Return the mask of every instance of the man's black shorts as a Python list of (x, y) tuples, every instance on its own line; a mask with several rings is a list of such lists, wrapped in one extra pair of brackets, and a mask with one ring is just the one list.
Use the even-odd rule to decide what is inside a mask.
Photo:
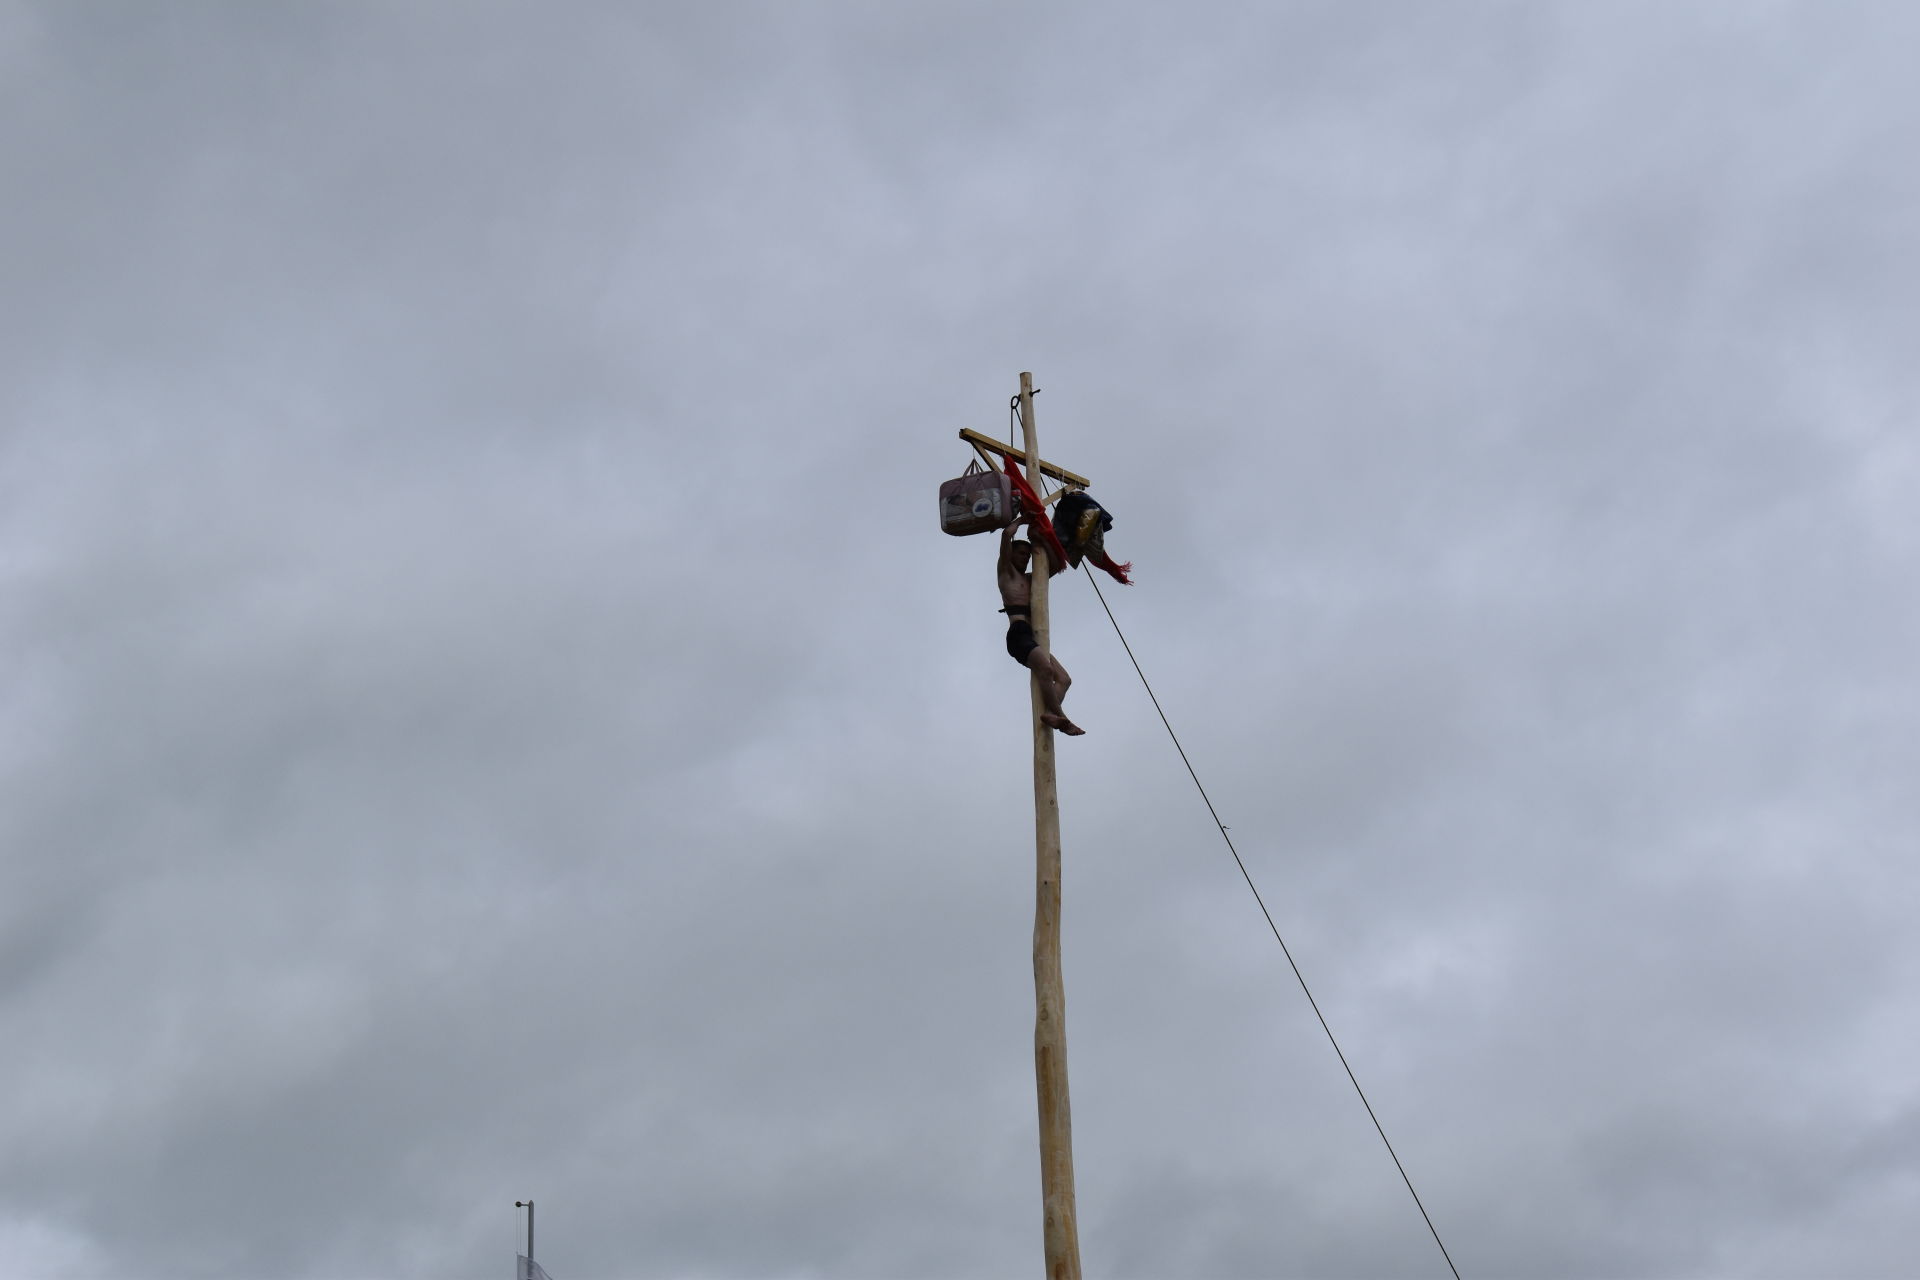
[(1007, 651), (1014, 660), (1024, 666), (1030, 653), (1038, 647), (1038, 642), (1029, 620), (1024, 617), (1010, 617), (1006, 641)]

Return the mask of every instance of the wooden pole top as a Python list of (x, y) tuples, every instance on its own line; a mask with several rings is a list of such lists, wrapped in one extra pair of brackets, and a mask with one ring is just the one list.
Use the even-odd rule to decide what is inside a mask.
[[(1029, 463), (1028, 453), (1026, 449), (1003, 443), (981, 433), (962, 428), (958, 433), (960, 438), (980, 449), (997, 454), (1009, 455), (1023, 463)], [(1080, 488), (1091, 488), (1091, 483), (1087, 478), (1042, 459), (1038, 463), (1039, 471), (1065, 484)]]

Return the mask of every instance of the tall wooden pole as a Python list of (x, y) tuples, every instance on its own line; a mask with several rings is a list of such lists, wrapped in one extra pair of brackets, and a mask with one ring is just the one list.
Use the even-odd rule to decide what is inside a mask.
[[(1060, 955), (1061, 849), (1053, 732), (1039, 720), (1044, 707), (1037, 676), (1031, 680), (1037, 863), (1037, 898), (1033, 950), (1036, 997), (1035, 1051), (1047, 1280), (1081, 1280), (1075, 1201), (1062, 972)], [(1048, 594), (1049, 556), (1039, 539), (1034, 537), (1030, 621), (1043, 651), (1051, 654)], [(1019, 402), (1030, 485), (1039, 493), (1041, 478), (1030, 372), (1021, 372)]]

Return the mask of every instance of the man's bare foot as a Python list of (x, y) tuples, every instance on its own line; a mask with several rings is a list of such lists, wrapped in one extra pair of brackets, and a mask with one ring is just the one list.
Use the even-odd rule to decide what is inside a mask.
[(1063, 715), (1058, 715), (1050, 713), (1042, 713), (1041, 722), (1054, 730), (1069, 736), (1083, 736), (1086, 731), (1076, 725)]

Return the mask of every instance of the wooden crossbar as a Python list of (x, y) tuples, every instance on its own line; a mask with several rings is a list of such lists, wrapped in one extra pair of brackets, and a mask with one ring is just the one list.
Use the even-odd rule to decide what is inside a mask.
[[(1010, 455), (1024, 463), (1028, 460), (1026, 451), (1000, 442), (975, 431), (962, 428), (958, 433), (960, 438), (973, 445), (977, 450), (990, 451), (996, 455), (1003, 454)], [(1090, 480), (1042, 459), (1037, 463), (1041, 472), (1063, 483), (1079, 488), (1090, 488)]]

